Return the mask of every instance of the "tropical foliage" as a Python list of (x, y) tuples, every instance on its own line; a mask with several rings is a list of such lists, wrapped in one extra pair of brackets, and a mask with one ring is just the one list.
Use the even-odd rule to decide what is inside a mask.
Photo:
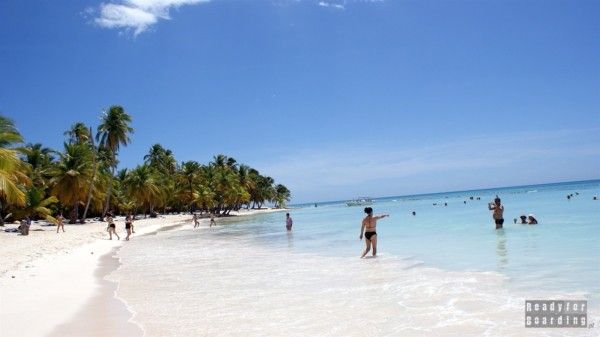
[(284, 207), (291, 197), (289, 189), (245, 164), (239, 164), (234, 158), (219, 154), (206, 164), (191, 160), (178, 163), (172, 151), (159, 144), (152, 145), (143, 159), (143, 163), (135, 168), (117, 170), (119, 150), (131, 143), (132, 119), (123, 107), (115, 105), (108, 108), (102, 115), (95, 136), (91, 127), (77, 121), (63, 134), (66, 138), (61, 151), (56, 151), (39, 144), (23, 144), (24, 140), (12, 121), (0, 115), (0, 226), (6, 219), (13, 220), (27, 217), (54, 221), (54, 215), (62, 213), (73, 223), (79, 221), (83, 223), (88, 216), (104, 216), (109, 210), (118, 213), (131, 212), (154, 216), (159, 213), (178, 212), (210, 212), (221, 216), (242, 208), (261, 208), (268, 203), (275, 207)]

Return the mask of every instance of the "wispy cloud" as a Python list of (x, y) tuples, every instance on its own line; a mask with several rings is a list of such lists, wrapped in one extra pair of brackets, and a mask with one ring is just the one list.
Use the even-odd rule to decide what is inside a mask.
[(344, 1), (319, 1), (318, 4), (319, 6), (324, 7), (328, 7), (341, 10), (344, 10), (346, 2)]
[(97, 25), (104, 28), (119, 29), (125, 31), (132, 31), (135, 36), (145, 31), (160, 20), (170, 20), (170, 10), (182, 6), (209, 2), (211, 0), (122, 0), (101, 4), (94, 21)]
[(285, 182), (300, 200), (320, 200), (328, 198), (340, 198), (350, 191), (378, 194), (403, 193), (401, 186), (408, 187), (412, 192), (427, 184), (431, 190), (440, 191), (457, 186), (468, 187), (475, 182), (484, 181), (492, 185), (508, 184), (521, 178), (538, 177), (542, 179), (563, 179), (553, 175), (558, 172), (592, 171), (594, 167), (579, 167), (586, 163), (596, 164), (596, 171), (600, 164), (600, 148), (595, 136), (599, 129), (507, 134), (490, 137), (476, 137), (426, 146), (410, 147), (377, 144), (376, 145), (349, 143), (342, 146), (328, 146), (312, 149), (304, 149), (293, 151), (257, 166), (265, 173), (274, 177), (279, 181)]
[[(101, 28), (116, 29), (122, 32), (131, 32), (136, 36), (146, 31), (161, 20), (171, 20), (170, 10), (178, 8), (185, 5), (192, 5), (209, 2), (214, 0), (109, 0), (109, 2), (102, 3), (98, 8), (86, 8), (83, 13), (85, 17), (92, 17), (93, 22)], [(371, 3), (382, 2), (385, 0), (292, 0), (298, 3), (306, 1), (315, 4), (320, 7), (338, 10), (344, 10), (349, 3)]]

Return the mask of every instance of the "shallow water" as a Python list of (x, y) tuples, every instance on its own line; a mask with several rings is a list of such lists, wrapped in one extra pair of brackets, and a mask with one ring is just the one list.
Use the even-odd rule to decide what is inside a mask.
[[(205, 335), (216, 336), (247, 335), (281, 336), (444, 335), (451, 336), (598, 335), (598, 329), (553, 329), (535, 330), (523, 328), (523, 299), (554, 299), (585, 298), (590, 302), (590, 319), (597, 319), (600, 293), (600, 201), (592, 201), (592, 195), (600, 195), (600, 181), (582, 183), (391, 198), (376, 200), (373, 206), (377, 212), (392, 214), (378, 225), (380, 256), (376, 259), (357, 259), (365, 243), (358, 240), (362, 208), (333, 203), (293, 210), (294, 228), (290, 234), (284, 230), (283, 214), (277, 213), (222, 221), (218, 227), (196, 230), (186, 227), (132, 240), (118, 252), (123, 265), (109, 277), (119, 283), (119, 294), (136, 313), (134, 320), (144, 327), (147, 336)], [(497, 194), (504, 200), (506, 224), (503, 230), (495, 231), (486, 203)], [(523, 213), (535, 213), (540, 222), (534, 226), (513, 224), (511, 219)], [(576, 192), (580, 193), (568, 202), (565, 195)], [(469, 200), (470, 195), (482, 200)]]

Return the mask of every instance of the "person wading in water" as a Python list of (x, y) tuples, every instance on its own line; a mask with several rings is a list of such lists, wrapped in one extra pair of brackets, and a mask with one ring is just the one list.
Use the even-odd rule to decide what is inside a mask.
[(372, 244), (373, 248), (373, 257), (376, 257), (377, 249), (377, 236), (376, 229), (377, 221), (385, 217), (390, 217), (387, 214), (378, 216), (373, 216), (373, 209), (370, 207), (368, 207), (363, 210), (368, 215), (362, 220), (361, 233), (359, 239), (362, 240), (363, 236), (363, 231), (365, 238), (366, 248), (360, 258), (364, 258), (366, 254), (370, 251)]
[(502, 205), (501, 204), (501, 200), (497, 195), (493, 203), (490, 202), (488, 205), (489, 210), (493, 210), (493, 217), (496, 227), (496, 229), (502, 229), (504, 221), (503, 214), (504, 210), (504, 206)]

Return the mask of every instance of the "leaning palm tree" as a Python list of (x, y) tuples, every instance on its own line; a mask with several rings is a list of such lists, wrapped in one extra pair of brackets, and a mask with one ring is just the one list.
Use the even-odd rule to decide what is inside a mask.
[[(126, 146), (130, 143), (129, 134), (135, 131), (129, 125), (131, 122), (131, 116), (120, 106), (114, 105), (102, 114), (102, 122), (99, 126), (96, 138), (100, 147), (104, 147), (110, 151), (111, 159), (111, 174), (114, 176), (117, 161), (116, 159), (118, 151), (121, 145)], [(106, 198), (105, 206), (102, 216), (103, 218), (107, 212), (110, 206), (110, 199), (112, 191), (112, 177), (111, 179)]]
[(277, 208), (283, 208), (287, 205), (285, 204), (290, 201), (291, 197), (291, 193), (289, 189), (285, 186), (281, 184), (277, 184), (274, 188), (275, 189), (275, 193), (274, 198), (275, 203), (274, 207)]
[(27, 169), (26, 164), (20, 160), (15, 150), (9, 147), (22, 142), (23, 140), (21, 136), (10, 119), (0, 115), (0, 226), (4, 224), (4, 219), (2, 214), (6, 206), (23, 206), (26, 201), (26, 196), (20, 186), (30, 183), (25, 173)]
[(14, 122), (10, 119), (0, 115), (0, 148), (6, 148), (11, 146), (15, 144), (23, 142), (23, 139), (18, 131), (14, 125)]
[(70, 219), (70, 223), (75, 223), (78, 216), (78, 208), (81, 201), (85, 199), (88, 191), (88, 185), (92, 172), (92, 152), (87, 144), (72, 144), (64, 143), (65, 150), (56, 166), (53, 169), (52, 173), (53, 177), (51, 181), (53, 187), (51, 191), (52, 195), (56, 196), (63, 205), (72, 207)]
[(7, 206), (24, 206), (26, 202), (26, 196), (21, 187), (25, 185), (29, 184), (29, 179), (25, 173), (27, 168), (23, 162), (18, 157), (15, 150), (10, 149), (0, 148), (0, 225), (4, 225), (2, 213)]
[[(87, 140), (88, 145), (91, 147), (92, 155), (92, 161), (93, 169), (91, 178), (89, 183), (88, 194), (85, 208), (82, 216), (80, 220), (81, 224), (85, 223), (85, 220), (93, 197), (94, 187), (95, 182), (98, 169), (98, 155), (97, 150), (95, 146), (94, 139), (91, 135), (92, 135), (92, 128), (90, 127), (88, 132), (82, 133), (81, 127), (77, 126), (79, 134), (89, 135), (87, 138), (80, 138), (83, 140)], [(83, 123), (77, 123), (84, 126)]]

